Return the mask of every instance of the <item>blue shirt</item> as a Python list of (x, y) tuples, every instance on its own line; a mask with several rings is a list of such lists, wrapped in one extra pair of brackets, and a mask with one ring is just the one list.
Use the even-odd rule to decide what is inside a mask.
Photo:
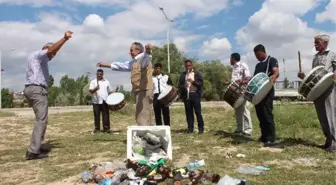
[(26, 70), (26, 80), (25, 85), (35, 84), (36, 85), (42, 85), (46, 87), (48, 87), (49, 77), (49, 72), (48, 63), (50, 60), (49, 56), (47, 54), (47, 49), (43, 50), (39, 50), (32, 53), (28, 58), (28, 62)]

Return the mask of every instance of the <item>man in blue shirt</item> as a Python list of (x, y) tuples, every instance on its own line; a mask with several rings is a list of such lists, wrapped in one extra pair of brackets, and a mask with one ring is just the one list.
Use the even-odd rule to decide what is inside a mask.
[(49, 72), (48, 63), (56, 54), (63, 45), (72, 35), (72, 31), (67, 31), (62, 39), (55, 43), (48, 43), (44, 45), (42, 49), (34, 52), (28, 57), (28, 62), (26, 70), (26, 80), (25, 85), (24, 94), (29, 103), (33, 108), (35, 115), (36, 121), (31, 138), (30, 145), (26, 154), (26, 159), (29, 160), (39, 159), (48, 157), (48, 155), (41, 153), (42, 152), (41, 146), (44, 141), (44, 137), (47, 126), (48, 118), (48, 93), (47, 89), (49, 81)]

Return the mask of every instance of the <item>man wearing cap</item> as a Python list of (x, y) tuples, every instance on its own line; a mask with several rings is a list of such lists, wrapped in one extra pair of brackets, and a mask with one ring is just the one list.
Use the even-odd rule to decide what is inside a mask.
[[(324, 134), (326, 138), (325, 144), (323, 148), (328, 151), (332, 152), (336, 152), (336, 83), (334, 82), (321, 96), (314, 101), (314, 103), (319, 121), (321, 125)], [(312, 64), (312, 68), (319, 66), (325, 66), (325, 69), (331, 72), (334, 72), (334, 78), (336, 81), (336, 56), (335, 52), (330, 51), (328, 47), (329, 41), (329, 35), (317, 35), (314, 39), (315, 48), (317, 52), (314, 57)], [(305, 74), (299, 71), (298, 76), (299, 78), (303, 79), (305, 78)]]
[(33, 108), (35, 115), (36, 120), (35, 124), (30, 141), (30, 145), (26, 154), (26, 159), (29, 160), (40, 159), (48, 157), (48, 155), (42, 152), (46, 152), (40, 147), (44, 142), (44, 138), (48, 120), (48, 93), (47, 89), (49, 80), (49, 71), (48, 62), (52, 59), (67, 40), (71, 38), (73, 32), (67, 31), (64, 35), (62, 39), (55, 43), (48, 43), (41, 48), (43, 49), (33, 52), (28, 58), (28, 62), (26, 70), (26, 80), (25, 84), (24, 95), (28, 101), (28, 102)]

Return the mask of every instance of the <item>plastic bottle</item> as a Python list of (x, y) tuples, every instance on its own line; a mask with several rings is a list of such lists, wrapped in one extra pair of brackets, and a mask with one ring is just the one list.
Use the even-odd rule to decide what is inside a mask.
[(265, 171), (252, 167), (246, 166), (243, 166), (239, 167), (237, 171), (242, 174), (258, 175), (265, 173), (263, 172)]
[(243, 182), (242, 181), (238, 179), (236, 179), (226, 175), (226, 176), (220, 179), (218, 183), (218, 185), (245, 185), (241, 183)]
[(82, 174), (82, 180), (84, 183), (88, 183), (89, 181), (89, 176), (90, 176), (88, 172), (86, 171), (85, 170)]
[(201, 161), (196, 161), (188, 163), (187, 167), (189, 171), (199, 168), (205, 165), (205, 161), (203, 160), (199, 160)]

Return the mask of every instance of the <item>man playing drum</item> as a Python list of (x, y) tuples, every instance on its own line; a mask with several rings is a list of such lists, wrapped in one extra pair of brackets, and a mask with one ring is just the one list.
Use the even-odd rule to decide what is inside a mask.
[[(325, 144), (323, 148), (327, 150), (327, 151), (336, 152), (336, 83), (334, 82), (321, 96), (314, 101), (314, 103), (319, 121), (321, 125), (324, 134), (326, 138)], [(336, 54), (328, 49), (329, 37), (328, 35), (319, 35), (314, 38), (315, 40), (315, 48), (317, 52), (314, 57), (312, 64), (312, 68), (323, 65), (327, 71), (334, 72), (334, 79), (336, 79)], [(305, 74), (299, 71), (298, 76), (299, 78), (303, 79), (305, 78)]]
[(182, 73), (181, 74), (179, 80), (179, 86), (178, 84), (181, 99), (183, 99), (185, 108), (186, 117), (188, 125), (188, 133), (193, 133), (194, 129), (194, 110), (195, 112), (198, 124), (198, 130), (201, 135), (204, 131), (204, 124), (203, 117), (201, 111), (201, 100), (203, 85), (203, 78), (201, 74), (197, 71), (194, 70), (192, 61), (190, 60), (186, 60), (185, 63), (185, 67), (186, 71)]
[[(245, 100), (243, 104), (239, 107), (235, 109), (235, 113), (237, 125), (237, 129), (236, 129), (235, 133), (240, 134), (246, 135), (247, 136), (251, 136), (252, 132), (252, 123), (249, 108), (249, 104), (250, 103)], [(240, 62), (240, 54), (236, 53), (232, 53), (234, 54), (231, 54), (230, 63), (233, 66), (232, 77), (231, 81), (235, 82), (240, 85), (247, 84), (249, 79), (251, 78), (249, 67), (244, 63)], [(229, 86), (230, 82), (224, 82)]]
[(97, 66), (102, 67), (110, 68), (116, 71), (131, 71), (131, 77), (132, 91), (134, 95), (135, 93), (136, 99), (136, 123), (141, 126), (146, 126), (152, 125), (152, 115), (153, 91), (153, 85), (152, 72), (153, 72), (151, 60), (152, 60), (151, 51), (151, 45), (149, 44), (146, 45), (146, 51), (142, 44), (134, 41), (130, 48), (130, 53), (132, 60), (125, 62), (114, 62), (110, 64), (105, 64), (101, 62), (97, 63)]
[[(261, 102), (256, 105), (255, 106), (256, 113), (259, 121), (260, 122), (261, 134), (259, 141), (263, 142), (265, 147), (273, 146), (276, 138), (275, 133), (275, 126), (273, 112), (274, 86), (272, 88)], [(278, 61), (274, 58), (268, 55), (267, 55), (265, 47), (260, 44), (254, 47), (254, 52), (256, 57), (259, 62), (255, 68), (254, 76), (261, 72), (266, 73), (269, 77), (271, 82), (274, 83), (279, 76)]]
[(103, 132), (107, 133), (111, 133), (110, 128), (110, 116), (108, 106), (106, 102), (106, 100), (109, 94), (114, 92), (113, 91), (109, 81), (105, 79), (104, 79), (103, 75), (104, 73), (102, 69), (98, 69), (97, 72), (97, 78), (91, 81), (90, 84), (89, 90), (92, 95), (93, 93), (93, 104), (94, 122), (95, 128), (93, 132), (93, 133), (97, 133), (100, 132), (100, 114), (102, 111)]
[(159, 95), (166, 87), (167, 89), (167, 85), (171, 85), (172, 87), (172, 82), (170, 78), (166, 75), (162, 74), (162, 64), (160, 63), (156, 63), (154, 66), (153, 76), (154, 90), (153, 106), (154, 110), (156, 125), (162, 125), (161, 113), (161, 111), (163, 115), (164, 125), (170, 126), (170, 114), (169, 107), (168, 107), (164, 105), (159, 101), (158, 100)]

